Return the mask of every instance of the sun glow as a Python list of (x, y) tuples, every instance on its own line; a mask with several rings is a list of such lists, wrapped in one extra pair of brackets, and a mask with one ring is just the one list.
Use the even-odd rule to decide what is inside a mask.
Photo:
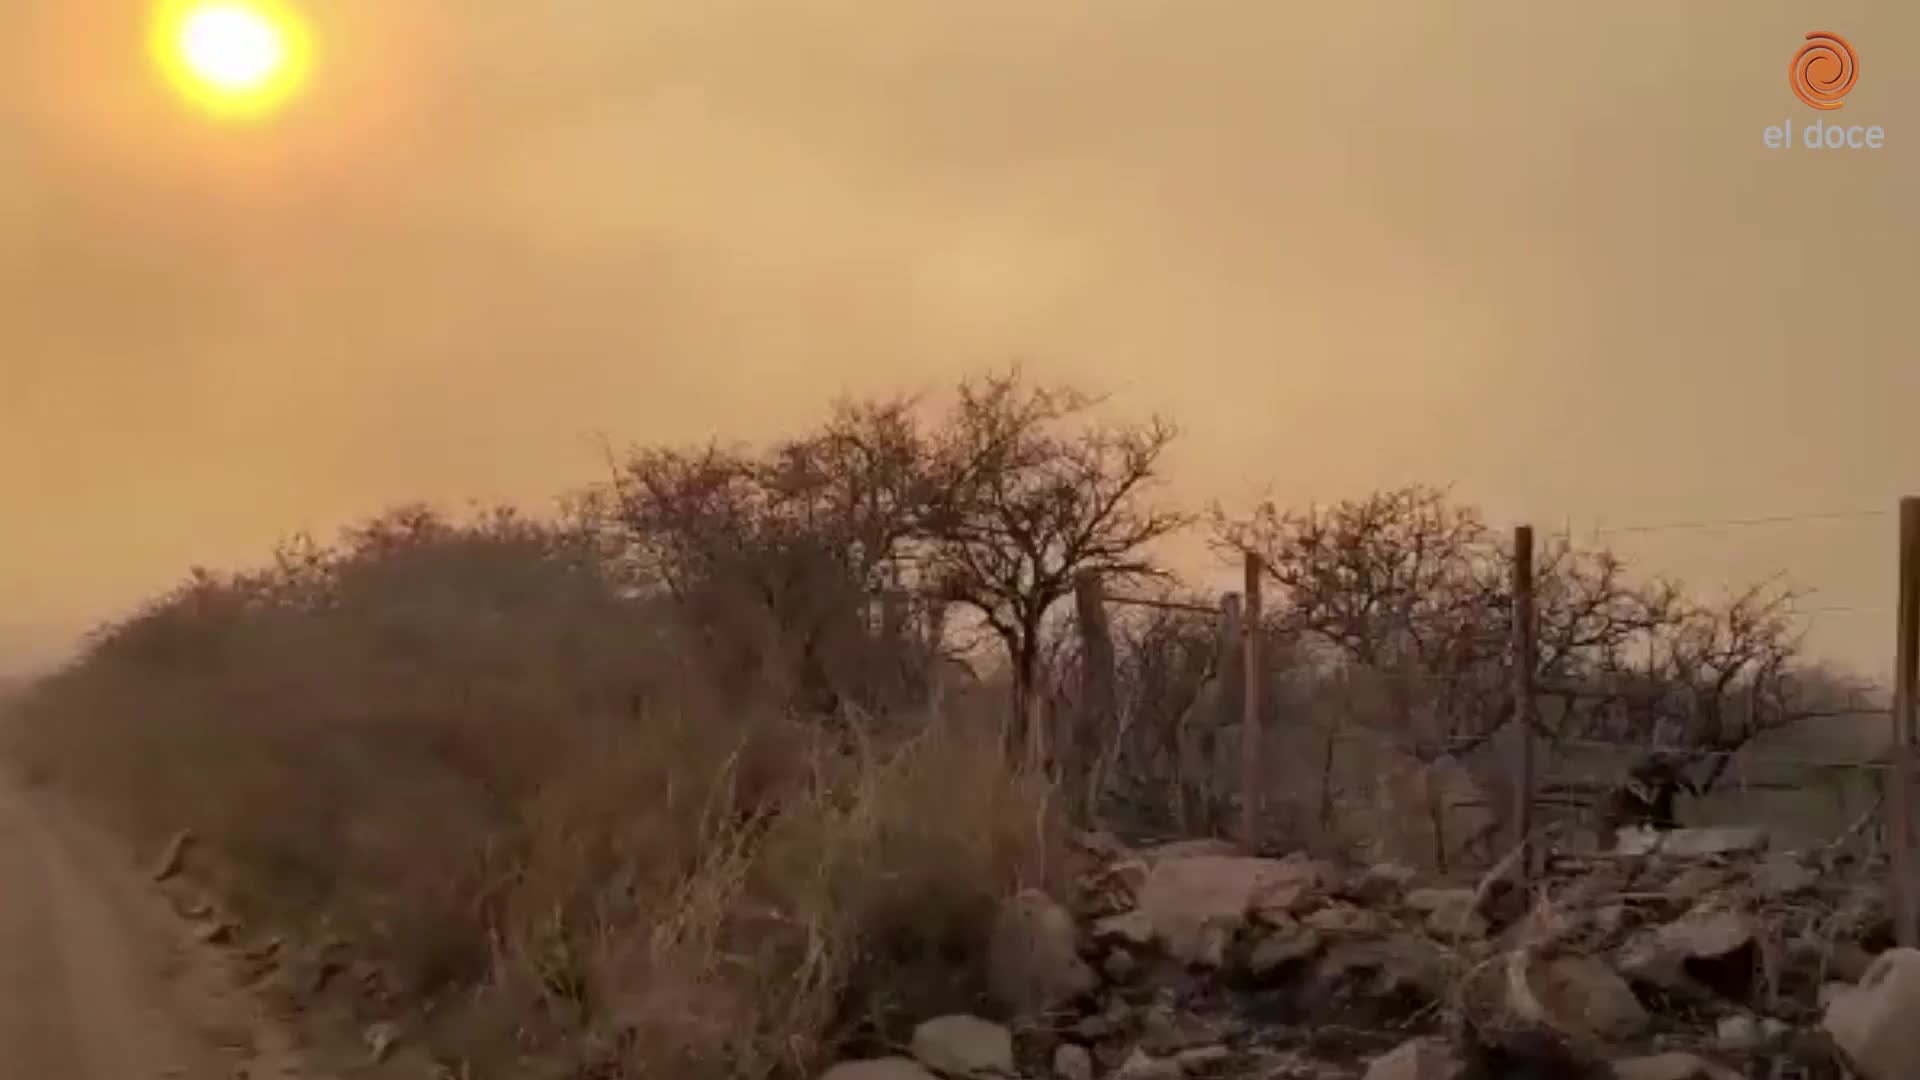
[(296, 12), (278, 0), (165, 0), (157, 10), (152, 43), (160, 65), (176, 88), (201, 107), (226, 116), (255, 116), (275, 110), (294, 95), (304, 82), (311, 48), (305, 25)]

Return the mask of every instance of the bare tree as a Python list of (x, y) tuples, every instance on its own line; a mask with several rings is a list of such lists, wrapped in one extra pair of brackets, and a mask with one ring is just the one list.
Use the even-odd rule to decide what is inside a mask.
[(1225, 612), (1206, 612), (1207, 597), (1168, 596), (1191, 607), (1155, 607), (1125, 612), (1116, 624), (1118, 685), (1122, 715), (1112, 755), (1110, 796), (1121, 819), (1139, 826), (1176, 829), (1189, 836), (1212, 832), (1228, 823), (1223, 786), (1213, 774), (1217, 763), (1217, 736), (1228, 714), (1238, 717), (1243, 683), (1238, 676), (1241, 653), (1237, 646), (1237, 609), (1230, 629)]
[(705, 612), (719, 639), (741, 652), (733, 662), (784, 672), (804, 701), (819, 712), (833, 713), (849, 690), (874, 691), (870, 683), (898, 683), (908, 673), (881, 670), (925, 643), (898, 602), (940, 500), (942, 476), (913, 398), (838, 403), (822, 427), (757, 451), (720, 447), (639, 449), (614, 465), (612, 480), (584, 502), (603, 524), (637, 579)]
[[(900, 598), (920, 598), (922, 630), (940, 625), (945, 605), (970, 607), (1006, 651), (1018, 708), (1008, 736), (1023, 742), (1037, 706), (1049, 616), (1083, 571), (1123, 579), (1159, 574), (1145, 548), (1186, 522), (1183, 516), (1150, 504), (1145, 496), (1174, 433), (1163, 421), (1108, 426), (1092, 419), (1093, 398), (1069, 389), (1033, 386), (1013, 372), (961, 384), (948, 411), (933, 416), (914, 398), (840, 403), (822, 427), (755, 452), (717, 447), (639, 450), (621, 462), (593, 505), (615, 533), (636, 573), (686, 601), (718, 594), (769, 624), (768, 635), (797, 642), (802, 655), (792, 659), (828, 706), (838, 697), (818, 653), (829, 643), (869, 632), (924, 642), (928, 634), (908, 635)], [(861, 605), (888, 595), (878, 631), (869, 626)]]
[(1688, 785), (1695, 794), (1706, 794), (1724, 775), (1734, 755), (1757, 738), (1810, 721), (1858, 714), (1851, 704), (1859, 687), (1806, 660), (1802, 647), (1803, 634), (1793, 611), (1800, 597), (1794, 589), (1774, 582), (1749, 587), (1718, 606), (1676, 602), (1669, 618), (1648, 640), (1642, 670), (1612, 686), (1602, 682), (1591, 695), (1612, 709), (1583, 733), (1679, 749), (1681, 761), (1698, 765)]
[(873, 593), (902, 583), (946, 504), (944, 488), (950, 478), (941, 470), (932, 438), (923, 428), (917, 398), (903, 397), (874, 401), (841, 401), (818, 431), (775, 444), (755, 475), (781, 516), (794, 531), (823, 538), (834, 546), (852, 575)]
[(600, 506), (611, 513), (648, 575), (678, 591), (687, 588), (694, 578), (742, 569), (730, 563), (763, 559), (770, 549), (808, 547), (824, 552), (862, 586), (876, 589), (890, 577), (916, 538), (925, 535), (945, 477), (937, 472), (931, 444), (921, 427), (914, 398), (897, 398), (871, 402), (841, 401), (818, 430), (777, 442), (760, 453), (714, 445), (695, 449), (641, 448), (614, 466), (612, 481), (601, 493)]
[(1507, 639), (1507, 583), (1500, 545), (1474, 509), (1454, 504), (1442, 489), (1414, 486), (1302, 511), (1281, 510), (1269, 502), (1239, 520), (1215, 511), (1216, 545), (1233, 553), (1255, 551), (1277, 588), (1269, 620), (1274, 632), (1301, 640), (1341, 662), (1370, 670), (1383, 681), (1397, 728), (1418, 756), (1431, 760), (1465, 736), (1497, 724), (1505, 687), (1501, 666)]
[(1087, 416), (1096, 401), (1071, 389), (1030, 386), (1015, 372), (961, 385), (955, 409), (939, 436), (948, 497), (930, 537), (930, 579), (940, 596), (974, 610), (1006, 649), (1016, 706), (1008, 740), (1045, 756), (1045, 748), (1029, 744), (1043, 731), (1036, 715), (1045, 623), (1054, 606), (1072, 593), (1076, 575), (1086, 570), (1119, 581), (1162, 575), (1147, 548), (1187, 523), (1183, 514), (1150, 503), (1147, 494), (1176, 432), (1158, 417), (1141, 424), (1103, 425)]
[[(1260, 553), (1279, 589), (1274, 617), (1281, 628), (1303, 636), (1342, 660), (1377, 672), (1389, 686), (1396, 723), (1410, 750), (1424, 758), (1469, 748), (1502, 728), (1512, 715), (1507, 683), (1511, 551), (1473, 508), (1455, 504), (1443, 489), (1413, 486), (1308, 511), (1282, 511), (1268, 504), (1239, 519), (1215, 512), (1215, 541), (1225, 549)], [(1664, 744), (1721, 762), (1754, 736), (1831, 710), (1825, 683), (1808, 679), (1792, 614), (1795, 592), (1772, 583), (1757, 586), (1717, 606), (1692, 602), (1670, 581), (1635, 582), (1613, 552), (1582, 549), (1564, 536), (1547, 539), (1535, 561), (1535, 602), (1538, 621), (1535, 683), (1542, 697), (1539, 736)]]
[(1255, 551), (1280, 589), (1280, 617), (1292, 631), (1313, 635), (1361, 665), (1386, 669), (1411, 660), (1438, 667), (1441, 660), (1483, 649), (1490, 602), (1500, 587), (1487, 557), (1494, 553), (1490, 533), (1475, 510), (1452, 504), (1443, 490), (1410, 486), (1326, 507), (1291, 512), (1266, 502), (1245, 518), (1233, 519), (1214, 511), (1217, 545), (1233, 552)]

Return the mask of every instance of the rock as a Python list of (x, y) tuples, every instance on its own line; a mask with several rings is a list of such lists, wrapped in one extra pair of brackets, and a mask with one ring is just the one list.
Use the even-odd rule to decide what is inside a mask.
[(1450, 1045), (1443, 1040), (1432, 1038), (1419, 1038), (1404, 1043), (1394, 1050), (1371, 1061), (1363, 1080), (1462, 1080), (1466, 1074), (1466, 1065)]
[(1182, 1080), (1185, 1074), (1179, 1062), (1171, 1058), (1155, 1058), (1136, 1048), (1112, 1075), (1111, 1080)]
[(1434, 934), (1445, 937), (1472, 938), (1484, 937), (1488, 930), (1488, 923), (1477, 910), (1477, 893), (1475, 889), (1461, 888), (1450, 889), (1428, 888), (1414, 890), (1406, 894), (1404, 902), (1405, 906), (1426, 916), (1427, 927)]
[(1883, 889), (1857, 888), (1849, 891), (1833, 913), (1825, 929), (1826, 933), (1837, 938), (1858, 941), (1876, 937), (1892, 937), (1894, 930), (1892, 916), (1887, 904), (1887, 891)]
[(1093, 927), (1093, 935), (1098, 942), (1120, 942), (1137, 946), (1146, 946), (1154, 941), (1154, 924), (1146, 912), (1136, 909), (1097, 920)]
[(1094, 1063), (1090, 1052), (1084, 1047), (1073, 1044), (1062, 1044), (1054, 1051), (1052, 1067), (1053, 1074), (1056, 1080), (1094, 1080)]
[(1475, 897), (1475, 890), (1468, 888), (1448, 888), (1426, 887), (1411, 890), (1405, 893), (1402, 903), (1406, 908), (1425, 915), (1444, 908), (1458, 905), (1463, 901), (1470, 903)]
[(1330, 936), (1341, 937), (1369, 937), (1381, 935), (1387, 931), (1386, 920), (1376, 912), (1352, 905), (1335, 903), (1312, 912), (1302, 922), (1308, 928)]
[(1449, 940), (1466, 941), (1484, 938), (1490, 930), (1488, 922), (1481, 914), (1471, 908), (1460, 908), (1434, 912), (1427, 917), (1426, 924), (1428, 931), (1436, 936)]
[(1390, 1022), (1405, 1018), (1405, 1014), (1444, 997), (1451, 984), (1445, 956), (1434, 942), (1414, 934), (1395, 934), (1384, 938), (1343, 940), (1331, 943), (1296, 990), (1296, 1004), (1309, 1014), (1370, 1014), (1364, 1019)]
[(1294, 890), (1311, 886), (1320, 868), (1306, 860), (1283, 860), (1211, 854), (1156, 857), (1140, 893), (1139, 910), (1151, 926), (1155, 940), (1170, 957), (1187, 964), (1216, 967), (1223, 962), (1227, 944), (1258, 907), (1291, 900)]
[(1641, 856), (1657, 854), (1684, 858), (1751, 854), (1765, 850), (1770, 842), (1765, 830), (1755, 827), (1720, 826), (1715, 827), (1662, 830), (1633, 827), (1616, 830), (1615, 854)]
[(174, 877), (182, 870), (189, 847), (195, 842), (195, 836), (191, 830), (182, 829), (173, 835), (164, 848), (152, 872), (152, 879), (157, 882), (164, 882)]
[(1225, 1032), (1220, 1025), (1178, 1007), (1170, 995), (1149, 1008), (1141, 1016), (1141, 1035), (1139, 1047), (1151, 1055), (1171, 1056), (1187, 1050), (1220, 1042)]
[(887, 1058), (842, 1063), (831, 1067), (818, 1080), (939, 1080), (911, 1058), (892, 1057)]
[(1015, 1017), (1033, 1016), (1056, 1009), (1098, 988), (1098, 977), (1078, 954), (1078, 928), (1070, 914), (1044, 893), (1029, 888), (1002, 904), (992, 928), (988, 960), (988, 987), (991, 998)]
[(1688, 1053), (1666, 1053), (1657, 1055), (1619, 1060), (1612, 1064), (1614, 1080), (1743, 1080), (1738, 1073)]
[(1507, 1005), (1518, 1017), (1576, 1041), (1618, 1042), (1638, 1036), (1650, 1026), (1651, 1018), (1626, 982), (1603, 962), (1585, 955), (1569, 954), (1546, 956), (1524, 949), (1508, 954)]
[(1347, 898), (1366, 905), (1384, 905), (1397, 901), (1418, 877), (1418, 870), (1404, 863), (1394, 862), (1381, 862), (1373, 865), (1360, 875), (1350, 881), (1344, 891)]
[(1181, 1069), (1183, 1074), (1189, 1076), (1202, 1075), (1220, 1068), (1231, 1062), (1234, 1056), (1233, 1051), (1224, 1045), (1215, 1044), (1206, 1046), (1194, 1047), (1183, 1050), (1174, 1055), (1174, 1059)]
[(1784, 899), (1809, 891), (1819, 884), (1819, 875), (1794, 857), (1787, 855), (1774, 855), (1754, 866), (1750, 874), (1754, 888), (1764, 896), (1775, 899)]
[(949, 1077), (1010, 1077), (1015, 1075), (1012, 1036), (1006, 1027), (969, 1015), (950, 1015), (926, 1021), (914, 1029), (910, 1047), (911, 1055), (928, 1069)]
[(1659, 936), (1664, 942), (1693, 959), (1710, 960), (1727, 957), (1755, 944), (1757, 932), (1750, 918), (1743, 913), (1724, 909), (1697, 909), (1681, 919), (1660, 929)]
[(1668, 894), (1691, 904), (1724, 887), (1728, 880), (1728, 874), (1720, 869), (1708, 866), (1693, 866), (1683, 871), (1668, 882), (1664, 890)]
[(368, 1049), (370, 1061), (375, 1064), (383, 1063), (388, 1057), (397, 1039), (397, 1031), (392, 1024), (378, 1023), (367, 1028), (363, 1037)]
[(1591, 922), (1594, 929), (1607, 938), (1614, 938), (1627, 926), (1628, 912), (1625, 905), (1616, 903), (1602, 906), (1594, 911)]
[(1777, 1064), (1776, 1071), (1784, 1080), (1798, 1076), (1807, 1080), (1838, 1080), (1844, 1074), (1841, 1067), (1842, 1055), (1830, 1035), (1818, 1026), (1803, 1028), (1793, 1028), (1773, 1052)]
[(1109, 951), (1102, 961), (1101, 970), (1111, 982), (1124, 982), (1138, 970), (1138, 963), (1132, 954), (1123, 949), (1116, 948)]
[(1080, 1018), (1069, 1030), (1072, 1037), (1090, 1042), (1097, 1042), (1111, 1038), (1122, 1028), (1122, 1024), (1102, 1013)]
[(1912, 1074), (1913, 1063), (1920, 1062), (1920, 1024), (1913, 1019), (1920, 1014), (1920, 950), (1897, 948), (1880, 955), (1858, 985), (1837, 995), (1826, 1010), (1822, 1025), (1852, 1070), (1864, 1080), (1907, 1080)]
[(1138, 892), (1148, 873), (1148, 862), (1137, 856), (1128, 854), (1101, 863), (1093, 869), (1079, 876), (1076, 882), (1076, 892), (1080, 901), (1080, 913), (1091, 918), (1127, 911), (1135, 906)]
[(1290, 870), (1289, 877), (1266, 888), (1254, 900), (1253, 915), (1263, 921), (1280, 922), (1311, 910), (1327, 895), (1344, 890), (1345, 876), (1338, 866), (1330, 862), (1312, 859), (1299, 852), (1278, 861)]
[(1824, 954), (1825, 971), (1830, 978), (1849, 985), (1859, 982), (1874, 963), (1874, 956), (1853, 942), (1835, 941)]
[(1247, 970), (1256, 977), (1264, 980), (1290, 965), (1310, 958), (1318, 952), (1322, 944), (1321, 935), (1316, 931), (1297, 922), (1289, 927), (1276, 927), (1255, 945), (1248, 959)]
[(1738, 1053), (1755, 1053), (1766, 1045), (1768, 1039), (1756, 1017), (1742, 1013), (1735, 1013), (1722, 1018), (1716, 1026), (1716, 1041), (1721, 1048)]
[(1744, 987), (1750, 984), (1758, 953), (1758, 933), (1751, 919), (1741, 912), (1710, 908), (1697, 908), (1680, 919), (1631, 941), (1618, 956), (1619, 970), (1634, 982), (1675, 993), (1696, 993), (1708, 991), (1735, 998), (1743, 997)]
[(1163, 1002), (1147, 1008), (1140, 1016), (1140, 1048), (1151, 1055), (1169, 1055), (1193, 1042), (1204, 1041), (1204, 1036), (1197, 1036), (1182, 1030), (1178, 1013), (1171, 1003)]
[(236, 936), (237, 928), (233, 922), (223, 919), (217, 919), (200, 925), (194, 932), (194, 937), (199, 941), (206, 944), (223, 945), (231, 943)]

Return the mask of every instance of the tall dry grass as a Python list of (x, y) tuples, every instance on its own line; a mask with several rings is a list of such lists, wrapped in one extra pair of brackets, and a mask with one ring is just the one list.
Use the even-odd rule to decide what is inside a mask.
[(461, 524), (409, 510), (371, 522), (334, 548), (288, 548), (268, 571), (236, 576), (202, 575), (98, 636), (80, 659), (30, 690), (14, 707), (8, 747), (33, 777), (70, 793), (147, 849), (178, 828), (192, 828), (207, 855), (197, 870), (241, 920), (311, 943), (337, 939), (387, 990), (354, 1001), (362, 1020), (396, 1020), (435, 1056), (471, 1077), (763, 1077), (804, 1072), (848, 1040), (888, 1038), (903, 1015), (976, 1004), (987, 921), (998, 898), (1045, 875), (1059, 838), (1048, 786), (1001, 759), (996, 717), (949, 706), (871, 726), (887, 738), (849, 741), (794, 710), (776, 686), (713, 659), (729, 655), (667, 602), (633, 598), (580, 536), (500, 514)]

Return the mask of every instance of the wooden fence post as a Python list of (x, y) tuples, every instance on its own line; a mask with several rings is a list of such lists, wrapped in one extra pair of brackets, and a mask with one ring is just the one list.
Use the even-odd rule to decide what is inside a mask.
[(1514, 738), (1512, 744), (1513, 804), (1511, 808), (1513, 849), (1521, 852), (1517, 865), (1518, 882), (1523, 885), (1533, 876), (1536, 853), (1528, 849), (1532, 838), (1532, 814), (1535, 790), (1534, 721), (1535, 614), (1534, 609), (1534, 542), (1532, 526), (1522, 525), (1515, 528), (1512, 573), (1512, 681)]
[(1260, 655), (1263, 563), (1257, 554), (1248, 551), (1245, 555), (1245, 607), (1242, 638), (1244, 642), (1244, 684), (1241, 741), (1241, 842), (1250, 855), (1259, 851), (1259, 828), (1265, 783), (1261, 755), (1261, 700), (1262, 668)]
[(1916, 731), (1916, 680), (1920, 678), (1920, 497), (1905, 497), (1900, 504), (1895, 691), (1891, 722), (1887, 799), (1891, 908), (1895, 921), (1896, 944), (1909, 948), (1920, 942), (1920, 907), (1916, 906), (1914, 869), (1912, 769)]
[(1217, 663), (1214, 678), (1214, 714), (1206, 718), (1201, 730), (1203, 737), (1196, 740), (1201, 760), (1194, 764), (1199, 776), (1199, 790), (1193, 793), (1198, 829), (1189, 828), (1190, 835), (1202, 829), (1210, 836), (1220, 835), (1234, 826), (1229, 822), (1228, 805), (1233, 783), (1221, 774), (1221, 746), (1218, 739), (1219, 733), (1229, 731), (1243, 719), (1242, 697), (1245, 681), (1243, 670), (1245, 658), (1243, 604), (1239, 593), (1227, 593), (1221, 599), (1216, 650)]
[(1103, 736), (1112, 737), (1117, 733), (1117, 705), (1115, 683), (1115, 650), (1106, 609), (1102, 578), (1096, 571), (1081, 571), (1076, 578), (1076, 614), (1082, 641), (1081, 669), (1082, 699), (1076, 713), (1069, 763), (1069, 794), (1073, 811), (1089, 822), (1094, 819), (1101, 787)]

